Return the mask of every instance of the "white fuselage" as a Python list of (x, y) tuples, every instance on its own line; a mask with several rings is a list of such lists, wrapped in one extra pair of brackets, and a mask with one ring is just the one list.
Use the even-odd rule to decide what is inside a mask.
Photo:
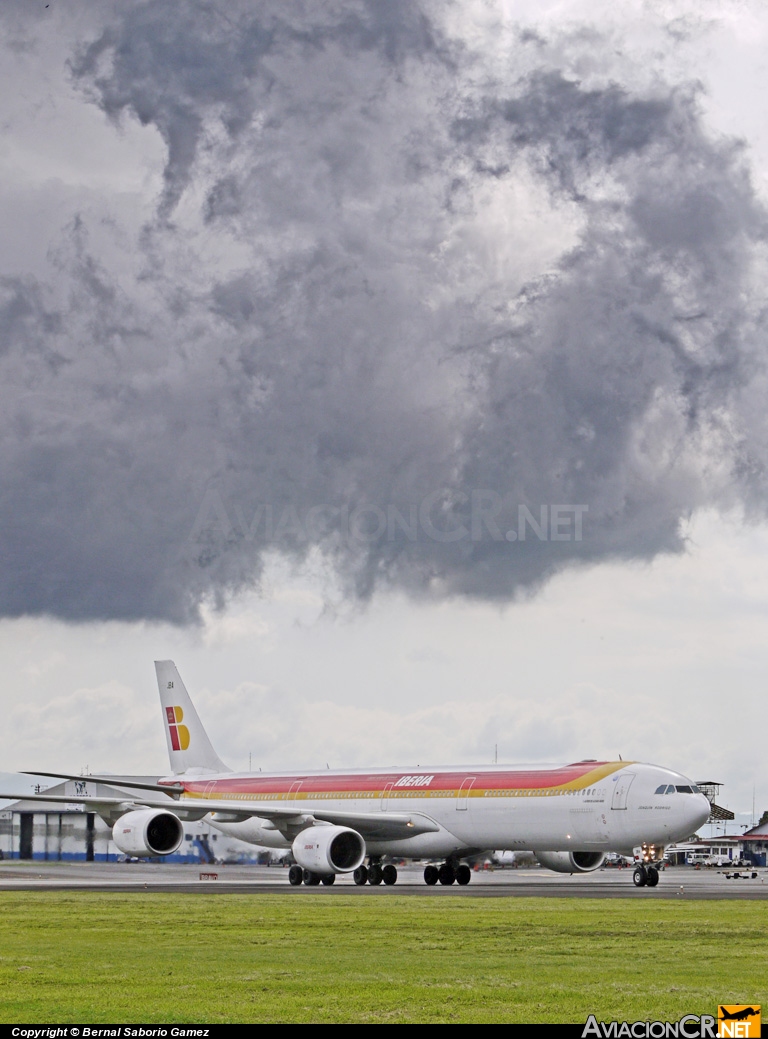
[[(200, 798), (250, 804), (255, 802), (296, 807), (296, 814), (326, 811), (365, 813), (369, 819), (376, 813), (413, 813), (433, 820), (438, 830), (411, 837), (366, 840), (368, 854), (418, 858), (468, 854), (476, 849), (627, 853), (644, 844), (662, 847), (691, 835), (710, 815), (709, 801), (684, 776), (662, 767), (637, 763), (588, 761), (565, 766), (483, 766), (475, 767), (292, 774), (228, 774), (193, 777), (175, 776), (188, 788), (181, 803)], [(290, 837), (274, 823), (256, 816), (234, 823), (212, 813), (209, 822), (226, 834), (254, 844), (278, 848), (290, 847)]]

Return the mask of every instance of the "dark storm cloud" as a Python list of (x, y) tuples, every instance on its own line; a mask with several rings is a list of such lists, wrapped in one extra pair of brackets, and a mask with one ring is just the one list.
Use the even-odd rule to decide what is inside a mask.
[(114, 270), (88, 237), (88, 214), (73, 220), (54, 256), (58, 272), (48, 285), (20, 276), (5, 283), (0, 314), (3, 415), (1, 528), (9, 562), (0, 575), (0, 610), (6, 614), (48, 612), (71, 619), (98, 617), (191, 619), (201, 601), (253, 585), (271, 549), (300, 560), (318, 547), (352, 595), (394, 585), (418, 593), (507, 598), (574, 562), (639, 557), (682, 548), (681, 520), (699, 506), (764, 501), (761, 409), (763, 316), (752, 303), (766, 225), (738, 142), (716, 138), (703, 124), (696, 87), (622, 84), (618, 70), (586, 82), (567, 66), (568, 40), (559, 41), (560, 65), (547, 65), (540, 36), (507, 40), (516, 56), (504, 77), (485, 69), (497, 33), (470, 47), (457, 28), (463, 5), (371, 3), (216, 5), (151, 3), (119, 7), (109, 25), (71, 60), (76, 85), (117, 124), (136, 119), (161, 134), (168, 156), (155, 221), (136, 232), (129, 273)]
[[(269, 92), (291, 87), (270, 68), (270, 59), (293, 64), (292, 73), (303, 79), (302, 63), (310, 64), (317, 53), (333, 48), (341, 62), (350, 55), (380, 54), (393, 64), (433, 46), (428, 21), (408, 0), (365, 0), (359, 4), (329, 3), (314, 11), (304, 3), (262, 4), (257, 12), (241, 4), (172, 4), (153, 2), (134, 6), (114, 29), (108, 29), (75, 62), (76, 75), (93, 83), (98, 101), (108, 114), (116, 117), (128, 108), (143, 123), (157, 126), (169, 150), (161, 212), (171, 211), (185, 187), (196, 156), (206, 110), (215, 108), (227, 132), (235, 138), (249, 125), (256, 112), (270, 108)], [(279, 119), (291, 118), (290, 104), (272, 117)], [(101, 63), (106, 56), (108, 69), (102, 72)], [(324, 91), (333, 81), (319, 85)]]

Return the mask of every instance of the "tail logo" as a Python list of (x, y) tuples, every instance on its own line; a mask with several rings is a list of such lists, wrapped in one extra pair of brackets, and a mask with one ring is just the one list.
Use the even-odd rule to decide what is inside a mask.
[(181, 707), (176, 706), (166, 708), (167, 718), (171, 741), (172, 749), (176, 751), (188, 749), (190, 741), (190, 733), (186, 726), (181, 724), (183, 717), (183, 711)]

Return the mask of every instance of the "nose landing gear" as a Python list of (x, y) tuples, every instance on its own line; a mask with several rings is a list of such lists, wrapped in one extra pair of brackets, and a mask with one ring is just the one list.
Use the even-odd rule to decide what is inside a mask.
[(655, 866), (651, 865), (646, 866), (640, 863), (635, 869), (633, 873), (633, 881), (636, 887), (641, 887), (645, 886), (654, 887), (659, 883), (659, 871)]
[(633, 882), (636, 887), (656, 887), (659, 882), (659, 870), (656, 864), (663, 860), (664, 848), (660, 846), (651, 844), (642, 844), (642, 862), (637, 865), (633, 872)]

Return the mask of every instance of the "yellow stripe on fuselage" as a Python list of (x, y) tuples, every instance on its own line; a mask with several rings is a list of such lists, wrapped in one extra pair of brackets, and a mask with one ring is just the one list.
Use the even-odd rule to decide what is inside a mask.
[[(463, 797), (477, 798), (526, 797), (549, 797), (584, 790), (596, 785), (609, 776), (633, 763), (621, 761), (603, 764), (568, 782), (552, 786), (529, 787), (488, 788), (475, 784), (470, 788), (437, 789), (428, 787), (418, 788), (403, 788), (389, 787), (384, 789), (364, 790), (313, 791), (304, 789), (274, 792), (217, 792), (185, 791), (181, 799), (272, 802), (361, 800), (392, 799), (439, 799)], [(476, 778), (468, 774), (465, 779), (483, 779), (482, 774)]]

